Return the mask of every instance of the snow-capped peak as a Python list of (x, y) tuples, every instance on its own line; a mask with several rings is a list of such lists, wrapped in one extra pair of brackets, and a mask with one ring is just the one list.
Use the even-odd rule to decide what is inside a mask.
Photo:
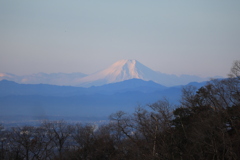
[(109, 77), (110, 78), (111, 76), (111, 80), (109, 81), (114, 81), (118, 80), (120, 81), (133, 78), (140, 78), (137, 71), (136, 66), (136, 60), (121, 60), (116, 62), (108, 68), (100, 72), (101, 74)]
[(79, 79), (77, 83), (81, 84), (85, 86), (97, 85), (101, 85), (109, 83), (118, 82), (126, 80), (135, 78), (139, 79), (143, 79), (146, 80), (145, 74), (146, 75), (149, 73), (143, 73), (146, 72), (155, 72), (143, 65), (139, 62), (135, 60), (133, 60), (123, 59), (116, 62), (109, 67), (105, 69), (94, 74), (88, 76), (81, 79)]

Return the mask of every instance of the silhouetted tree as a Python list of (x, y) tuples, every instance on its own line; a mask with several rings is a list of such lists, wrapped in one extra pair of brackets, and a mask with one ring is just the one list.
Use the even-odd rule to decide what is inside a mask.
[[(66, 121), (54, 121), (50, 122), (48, 121), (44, 121), (41, 127), (45, 128), (46, 132), (46, 136), (49, 141), (53, 143), (55, 147), (52, 149), (55, 149), (58, 151), (58, 155), (59, 159), (61, 159), (63, 158), (63, 154), (62, 153), (66, 150), (68, 150), (69, 144), (68, 144), (70, 140), (70, 136), (73, 131), (73, 127), (65, 122)], [(53, 150), (52, 154), (53, 152), (55, 155), (56, 151), (54, 150)]]

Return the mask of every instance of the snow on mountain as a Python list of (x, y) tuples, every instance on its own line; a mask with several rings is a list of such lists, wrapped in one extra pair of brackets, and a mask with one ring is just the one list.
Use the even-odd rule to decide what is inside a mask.
[(117, 62), (113, 64), (109, 67), (103, 70), (90, 75), (80, 79), (76, 81), (76, 84), (78, 84), (81, 86), (91, 86), (95, 85), (96, 86), (103, 85), (105, 84), (118, 82), (130, 79), (137, 78), (135, 79), (151, 80), (146, 75), (150, 74), (154, 74), (154, 71), (153, 71), (135, 60), (128, 60), (124, 59), (124, 60), (117, 61)]
[(53, 73), (49, 74), (43, 73), (32, 74), (30, 75), (20, 76), (8, 73), (0, 73), (0, 80), (6, 79), (7, 80), (25, 84), (38, 84), (40, 83), (45, 84), (60, 85), (79, 86), (83, 87), (100, 86), (106, 84), (119, 82), (135, 78), (136, 79), (141, 79), (146, 81), (150, 80), (165, 86), (184, 85), (191, 82), (199, 82), (209, 80), (208, 78), (201, 78), (197, 76), (189, 75), (183, 75), (179, 76), (161, 73), (161, 72), (154, 71), (137, 61), (133, 60), (123, 59), (125, 60), (120, 60), (113, 64), (109, 67), (103, 70), (90, 75), (88, 75), (81, 73)]
[(103, 70), (82, 78), (77, 80), (76, 79), (75, 85), (86, 87), (94, 86), (98, 86), (106, 84), (113, 83), (135, 78), (140, 79), (147, 81), (151, 80), (157, 83), (167, 86), (186, 84), (193, 81), (198, 81), (196, 82), (207, 80), (196, 76), (184, 75), (179, 77), (175, 75), (171, 75), (165, 74), (158, 72), (152, 70), (139, 62), (135, 60), (129, 60), (125, 59), (116, 62), (109, 67)]

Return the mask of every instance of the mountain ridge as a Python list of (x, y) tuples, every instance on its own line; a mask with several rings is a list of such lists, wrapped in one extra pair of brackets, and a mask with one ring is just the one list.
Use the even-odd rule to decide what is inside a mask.
[(86, 95), (102, 93), (105, 94), (111, 94), (120, 92), (131, 91), (137, 91), (145, 93), (150, 92), (152, 92), (156, 90), (162, 90), (168, 87), (163, 86), (152, 81), (146, 81), (139, 79), (130, 79), (125, 81), (108, 84), (101, 86), (95, 86), (87, 88), (81, 87), (67, 86), (63, 86), (44, 84), (20, 84), (12, 81), (6, 80), (1, 80), (0, 83), (0, 96), (17, 95), (33, 95), (54, 96), (69, 96)]
[(32, 74), (19, 76), (14, 74), (8, 73), (0, 73), (0, 80), (7, 80), (12, 81), (23, 84), (41, 84), (60, 85), (72, 85), (73, 81), (77, 78), (81, 78), (86, 76), (88, 75), (80, 72), (68, 73), (60, 73), (62, 72), (56, 73), (50, 73), (50, 74), (39, 72), (41, 73), (36, 73)]
[[(136, 106), (140, 104), (144, 105), (153, 103), (162, 98), (167, 98), (172, 104), (177, 104), (181, 94), (182, 86), (169, 87), (165, 87), (152, 81), (144, 81), (140, 79), (131, 79), (126, 81), (86, 88), (81, 87), (63, 86), (59, 86), (44, 84), (20, 84), (6, 80), (0, 81), (0, 117), (8, 115), (8, 116), (21, 115), (30, 116), (30, 115), (38, 117), (39, 116), (49, 117), (54, 116), (80, 116), (78, 117), (92, 116), (96, 117), (101, 116), (107, 116), (120, 110), (127, 112), (133, 111)], [(199, 86), (205, 85), (202, 83), (195, 83)]]
[(26, 84), (41, 84), (39, 83), (55, 85), (70, 86), (88, 87), (95, 86), (99, 86), (107, 84), (114, 83), (134, 78), (143, 80), (148, 81), (150, 80), (162, 85), (167, 86), (184, 85), (188, 83), (193, 81), (198, 82), (209, 80), (208, 78), (202, 78), (197, 76), (191, 75), (183, 75), (179, 76), (162, 73), (158, 71), (155, 71), (144, 65), (136, 60), (130, 59), (131, 60), (125, 59), (116, 62), (105, 69), (102, 70), (89, 75), (84, 74), (79, 72), (75, 73), (53, 73), (49, 74), (43, 73), (39, 73), (23, 76), (18, 76), (13, 74), (7, 73), (0, 73), (0, 80), (5, 79), (19, 83)]

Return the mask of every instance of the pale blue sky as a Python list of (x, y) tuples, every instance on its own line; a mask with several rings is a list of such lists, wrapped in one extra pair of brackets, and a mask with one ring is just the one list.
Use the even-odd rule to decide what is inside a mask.
[(223, 0), (203, 0), (199, 1), (185, 0), (180, 1), (140, 0), (121, 0), (117, 1), (107, 0), (88, 0), (84, 1), (78, 0), (65, 1), (61, 0), (40, 0), (36, 1), (28, 0), (0, 0), (0, 72), (7, 72), (21, 75), (42, 72), (48, 73), (59, 72), (71, 73), (72, 72), (80, 72), (88, 74), (95, 72), (104, 68), (121, 59), (135, 59), (154, 70), (171, 74), (192, 74), (205, 77), (218, 75), (223, 76), (227, 75), (234, 60), (240, 59), (240, 0), (234, 0), (229, 1)]

